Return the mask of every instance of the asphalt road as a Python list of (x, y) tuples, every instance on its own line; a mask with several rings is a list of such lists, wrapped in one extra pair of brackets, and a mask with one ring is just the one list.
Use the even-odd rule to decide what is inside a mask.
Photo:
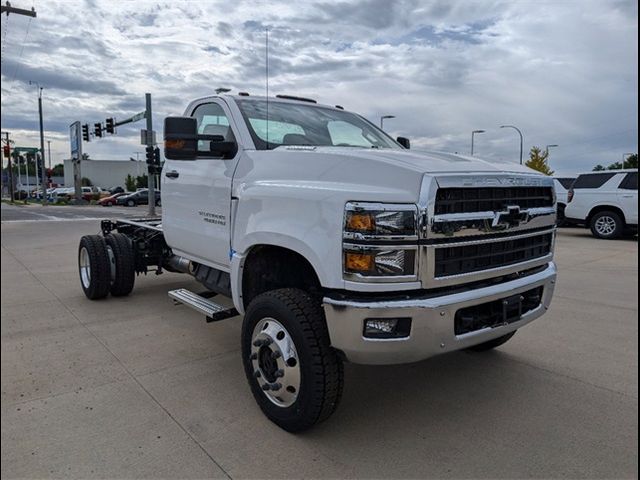
[(170, 478), (410, 478), (438, 477), (465, 478), (638, 478), (638, 240), (596, 241), (584, 230), (562, 230), (556, 246), (560, 274), (554, 301), (548, 314), (526, 327), (499, 350), (483, 354), (456, 352), (411, 365), (383, 367), (346, 365), (346, 385), (341, 406), (330, 420), (301, 435), (286, 434), (264, 418), (255, 404), (244, 378), (239, 351), (240, 318), (207, 325), (195, 311), (173, 306), (166, 293), (170, 288), (197, 287), (187, 276), (168, 274), (139, 276), (132, 296), (91, 302), (82, 295), (76, 269), (77, 242), (81, 235), (98, 231), (97, 221), (84, 221), (76, 216), (102, 217), (116, 209), (59, 210), (45, 206), (50, 217), (72, 216), (66, 220), (29, 217), (33, 210), (2, 207), (1, 256), (1, 320), (2, 478)]

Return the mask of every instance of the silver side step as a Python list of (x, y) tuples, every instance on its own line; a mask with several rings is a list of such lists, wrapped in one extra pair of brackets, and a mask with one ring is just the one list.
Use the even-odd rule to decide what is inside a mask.
[(205, 315), (208, 323), (210, 322), (222, 320), (238, 315), (237, 311), (234, 307), (227, 308), (186, 289), (177, 289), (168, 292), (169, 297), (173, 299), (175, 304), (183, 304)]

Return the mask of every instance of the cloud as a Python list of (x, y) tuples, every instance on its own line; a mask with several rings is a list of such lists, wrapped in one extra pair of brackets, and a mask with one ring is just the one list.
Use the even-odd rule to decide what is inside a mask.
[[(475, 151), (488, 159), (518, 161), (519, 141), (515, 133), (498, 127), (506, 123), (516, 124), (525, 134), (525, 152), (534, 145), (560, 144), (551, 151), (552, 168), (563, 174), (590, 169), (594, 164), (618, 161), (625, 152), (637, 151), (637, 2), (624, 0), (544, 3), (494, 1), (476, 2), (443, 0), (434, 2), (370, 0), (342, 2), (168, 2), (143, 0), (114, 4), (104, 0), (78, 1), (54, 0), (41, 4), (24, 43), (27, 20), (11, 17), (2, 62), (2, 128), (24, 136), (24, 142), (37, 137), (37, 107), (32, 79), (45, 87), (45, 127), (53, 139), (52, 147), (59, 156), (66, 155), (68, 126), (75, 119), (92, 124), (112, 115), (123, 119), (144, 109), (144, 92), (153, 93), (154, 122), (160, 139), (163, 116), (182, 113), (189, 100), (212, 93), (219, 85), (262, 95), (265, 81), (265, 28), (269, 29), (270, 92), (309, 96), (329, 104), (341, 104), (378, 123), (379, 115), (392, 114), (397, 117), (384, 124), (392, 134), (410, 136), (413, 145), (468, 154), (472, 129), (485, 129), (487, 133), (476, 136)], [(129, 158), (138, 147), (141, 123), (118, 129), (118, 135), (90, 143), (86, 148), (92, 157)]]

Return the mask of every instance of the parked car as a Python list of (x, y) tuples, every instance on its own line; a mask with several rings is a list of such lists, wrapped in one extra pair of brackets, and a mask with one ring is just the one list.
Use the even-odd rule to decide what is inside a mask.
[(102, 198), (98, 201), (98, 204), (104, 206), (112, 206), (117, 204), (117, 198), (128, 194), (124, 192), (120, 192), (109, 196)]
[(591, 172), (579, 175), (568, 194), (568, 203), (565, 209), (565, 221), (572, 224), (582, 225), (590, 229), (595, 237), (603, 239), (612, 239), (620, 237), (625, 233), (637, 233), (638, 227), (638, 170), (617, 170), (602, 172)]
[(119, 193), (126, 193), (125, 189), (123, 187), (119, 186), (115, 186), (108, 189), (109, 193), (110, 193), (113, 195)]
[[(138, 205), (148, 205), (149, 201), (148, 195), (149, 197), (148, 189), (142, 189), (132, 193), (121, 196), (116, 199), (118, 205), (130, 206), (131, 207)], [(160, 191), (155, 190), (156, 205), (161, 207), (161, 196)]]
[(568, 193), (576, 178), (574, 177), (554, 177), (554, 183), (557, 201), (557, 223), (559, 227), (565, 224), (565, 209), (568, 202)]

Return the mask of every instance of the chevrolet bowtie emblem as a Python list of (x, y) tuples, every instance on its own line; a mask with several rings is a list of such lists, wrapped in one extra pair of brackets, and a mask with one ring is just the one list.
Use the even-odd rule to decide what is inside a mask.
[(528, 210), (521, 210), (519, 206), (507, 206), (505, 211), (495, 213), (492, 224), (492, 228), (496, 229), (503, 228), (511, 228), (516, 227), (529, 221), (529, 214)]

